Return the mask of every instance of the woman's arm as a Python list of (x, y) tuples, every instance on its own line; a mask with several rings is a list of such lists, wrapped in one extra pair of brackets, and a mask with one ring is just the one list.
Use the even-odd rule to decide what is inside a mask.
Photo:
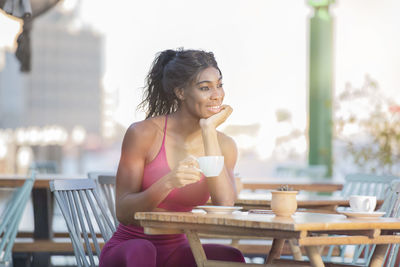
[(141, 122), (143, 123), (134, 124), (130, 126), (126, 133), (122, 144), (121, 155), (117, 173), (116, 184), (116, 212), (118, 220), (124, 224), (129, 224), (133, 223), (133, 213), (139, 211), (150, 211), (154, 209), (170, 191), (165, 186), (160, 183), (156, 183), (146, 191), (140, 192), (147, 152), (156, 136), (156, 131), (151, 131), (151, 127), (147, 126), (148, 122)]
[(178, 166), (169, 173), (161, 178), (147, 189), (140, 192), (143, 178), (143, 172), (146, 161), (147, 154), (157, 136), (157, 131), (151, 122), (145, 121), (137, 124), (134, 124), (128, 129), (123, 141), (120, 161), (117, 173), (116, 188), (116, 212), (118, 220), (124, 224), (134, 224), (134, 213), (140, 211), (153, 211), (174, 188), (178, 188), (190, 183), (197, 182), (201, 176), (198, 170), (187, 166), (195, 165), (195, 159), (189, 158), (179, 162)]
[(200, 119), (200, 125), (202, 129), (202, 134), (205, 152), (205, 155), (224, 155), (224, 166), (223, 170), (219, 176), (214, 178), (208, 178), (207, 181), (209, 188), (211, 197), (213, 204), (229, 206), (233, 206), (237, 196), (234, 177), (234, 169), (237, 157), (237, 150), (235, 142), (230, 138), (222, 134), (218, 134), (216, 127), (223, 123), (232, 112), (232, 108), (229, 106), (224, 106), (221, 112), (206, 119)]

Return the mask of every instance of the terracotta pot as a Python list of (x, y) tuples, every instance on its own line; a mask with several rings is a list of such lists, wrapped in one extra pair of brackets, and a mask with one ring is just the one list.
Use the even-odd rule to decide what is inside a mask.
[(297, 209), (297, 203), (296, 196), (298, 192), (299, 191), (271, 191), (272, 195), (271, 204), (271, 208), (275, 215), (281, 217), (289, 217), (293, 214), (294, 214)]

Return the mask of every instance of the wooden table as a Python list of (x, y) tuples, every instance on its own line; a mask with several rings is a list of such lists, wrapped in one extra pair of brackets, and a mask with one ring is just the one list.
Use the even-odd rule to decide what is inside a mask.
[(343, 188), (343, 184), (340, 182), (327, 179), (322, 180), (321, 178), (317, 180), (309, 178), (292, 178), (270, 177), (263, 178), (240, 178), (241, 183), (243, 189), (247, 189), (254, 190), (261, 189), (274, 190), (278, 188), (283, 185), (288, 185), (295, 190), (302, 190), (318, 192), (332, 192), (339, 191)]
[[(242, 263), (229, 263), (218, 261), (207, 260), (205, 253), (199, 239), (198, 234), (203, 233), (233, 236), (240, 236), (244, 238), (259, 237), (274, 237), (273, 245), (265, 266), (275, 266), (280, 264), (280, 252), (285, 239), (294, 240), (296, 244), (305, 247), (310, 263), (295, 261), (291, 264), (310, 265), (316, 267), (325, 266), (318, 251), (318, 246), (345, 244), (377, 244), (370, 266), (375, 267), (382, 266), (384, 256), (389, 244), (400, 243), (400, 236), (394, 235), (396, 232), (400, 232), (400, 220), (395, 218), (361, 219), (347, 219), (344, 215), (336, 214), (306, 213), (298, 212), (290, 218), (279, 218), (274, 215), (239, 213), (225, 215), (217, 214), (203, 214), (187, 212), (136, 212), (135, 219), (139, 220), (147, 234), (185, 233), (188, 238), (191, 248), (198, 266), (246, 266)], [(287, 261), (281, 266), (289, 266)], [(339, 234), (328, 236), (325, 234)], [(261, 266), (253, 264), (248, 266)]]
[[(338, 196), (324, 196), (305, 194), (301, 194), (296, 196), (297, 200), (298, 209), (308, 210), (311, 211), (326, 212), (331, 213), (336, 211), (338, 207), (349, 207), (349, 199)], [(235, 201), (235, 205), (243, 207), (244, 210), (257, 209), (271, 209), (271, 193), (268, 193), (262, 194), (239, 194), (239, 198)], [(384, 200), (377, 200), (377, 209), (381, 206)]]
[[(306, 195), (297, 195), (297, 201), (298, 209), (305, 209), (318, 210), (322, 211), (325, 210), (328, 212), (335, 212), (338, 206), (349, 207), (349, 199), (337, 196), (328, 196)], [(242, 206), (245, 210), (256, 209), (271, 209), (271, 195), (272, 194), (268, 193), (263, 195), (259, 194), (249, 195), (251, 194), (243, 195), (239, 195), (238, 199), (234, 202), (236, 206)]]
[[(52, 226), (53, 212), (53, 197), (50, 191), (49, 185), (49, 181), (57, 179), (82, 179), (88, 177), (82, 176), (68, 176), (56, 174), (37, 174), (35, 182), (32, 191), (32, 199), (34, 215), (34, 227), (33, 238), (36, 240), (50, 240), (53, 236)], [(28, 177), (21, 175), (0, 175), (0, 187), (10, 188), (22, 186), (25, 181)], [(32, 267), (43, 267), (50, 266), (50, 254), (43, 252), (33, 252)], [(20, 264), (14, 261), (14, 266), (16, 267)], [(21, 259), (21, 263), (27, 260), (25, 259)]]

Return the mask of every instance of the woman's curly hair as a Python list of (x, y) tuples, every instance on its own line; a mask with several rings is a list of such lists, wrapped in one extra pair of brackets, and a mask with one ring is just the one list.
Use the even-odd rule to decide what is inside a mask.
[(218, 66), (213, 53), (200, 50), (190, 50), (179, 49), (175, 50), (166, 50), (158, 53), (146, 78), (146, 84), (144, 90), (143, 100), (138, 106), (146, 111), (146, 119), (152, 117), (172, 113), (176, 111), (179, 105), (179, 101), (174, 92), (174, 88), (182, 88), (184, 89), (192, 84), (195, 80), (198, 74), (203, 70), (209, 67), (213, 67), (219, 70)]

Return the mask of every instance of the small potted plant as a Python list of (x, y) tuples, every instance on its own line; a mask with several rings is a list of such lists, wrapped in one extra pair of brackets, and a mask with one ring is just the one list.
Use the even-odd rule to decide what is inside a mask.
[(298, 192), (294, 190), (287, 185), (283, 185), (276, 190), (271, 191), (272, 195), (271, 204), (271, 208), (275, 215), (279, 217), (289, 217), (293, 214), (294, 214), (297, 209), (297, 203), (296, 196)]

